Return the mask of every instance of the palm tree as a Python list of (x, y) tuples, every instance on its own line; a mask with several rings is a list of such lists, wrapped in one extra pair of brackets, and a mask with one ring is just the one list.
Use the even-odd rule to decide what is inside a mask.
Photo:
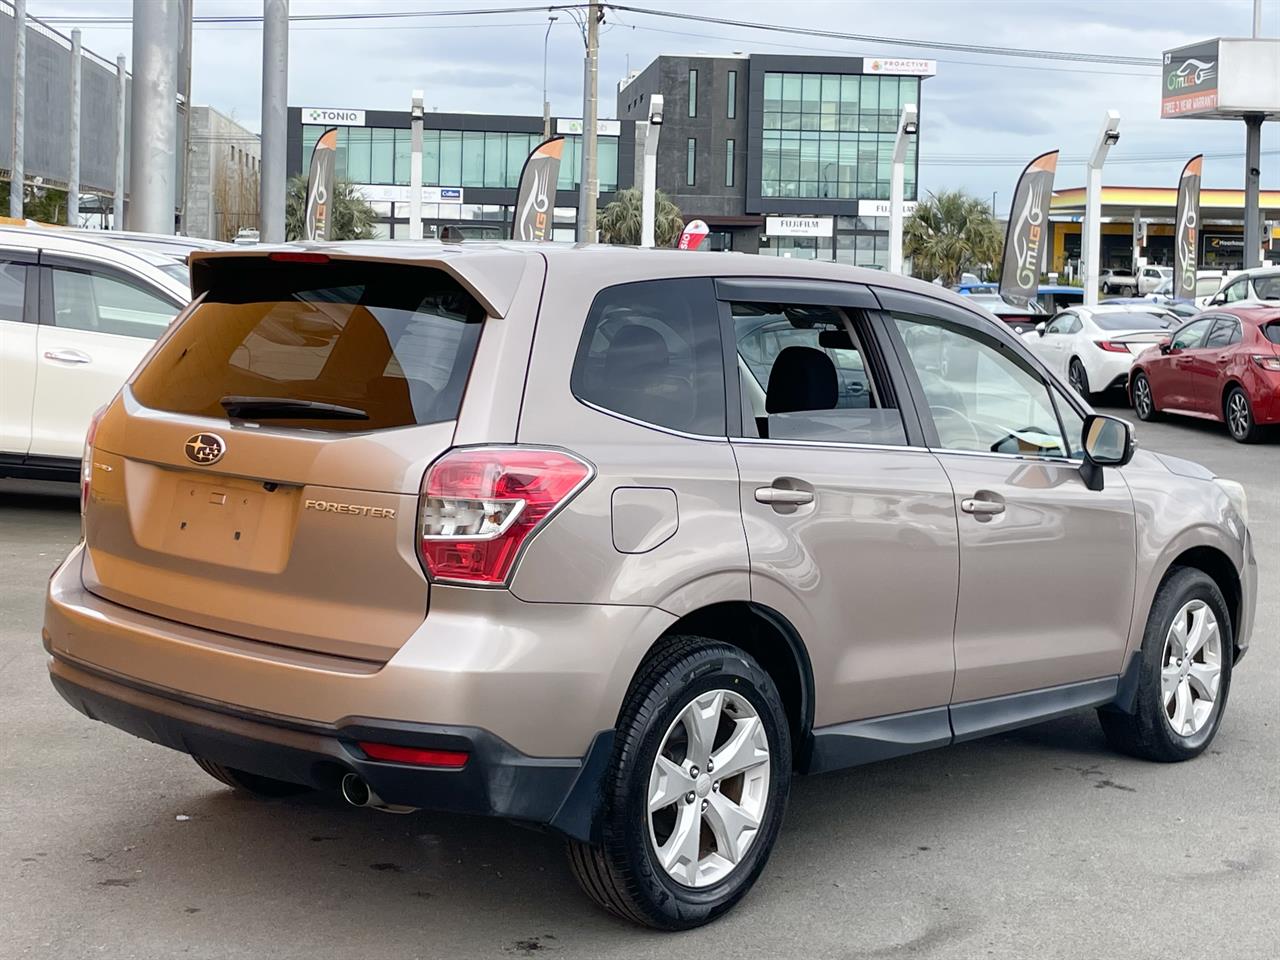
[(941, 278), (942, 283), (949, 286), (958, 283), (963, 272), (999, 263), (1004, 238), (988, 204), (960, 190), (930, 193), (904, 225), (904, 255), (913, 260), (913, 273), (926, 279)]
[[(335, 240), (371, 239), (374, 235), (373, 225), (378, 216), (351, 182), (338, 180), (334, 183), (331, 206), (332, 213), (328, 239)], [(305, 235), (305, 217), (308, 180), (306, 175), (300, 174), (289, 179), (286, 202), (286, 235), (289, 240), (297, 240)]]
[[(603, 241), (607, 243), (626, 245), (639, 245), (641, 239), (642, 219), (642, 198), (640, 189), (631, 188), (619, 192), (614, 200), (606, 206), (599, 216), (598, 223)], [(684, 221), (679, 209), (660, 189), (655, 196), (655, 243), (657, 247), (674, 247), (684, 227)]]

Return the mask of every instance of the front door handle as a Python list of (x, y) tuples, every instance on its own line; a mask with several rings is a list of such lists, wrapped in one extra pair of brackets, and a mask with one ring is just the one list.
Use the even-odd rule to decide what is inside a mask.
[(43, 354), (45, 359), (59, 362), (75, 364), (87, 364), (92, 362), (92, 358), (87, 354), (81, 351), (74, 349), (63, 349), (65, 350), (48, 351)]
[(757, 487), (754, 494), (756, 500), (762, 504), (783, 505), (805, 505), (813, 502), (814, 496), (813, 491), (783, 488), (771, 486)]
[(1005, 504), (1001, 502), (983, 499), (968, 498), (961, 500), (961, 511), (978, 516), (991, 516), (1000, 514), (1005, 511)]

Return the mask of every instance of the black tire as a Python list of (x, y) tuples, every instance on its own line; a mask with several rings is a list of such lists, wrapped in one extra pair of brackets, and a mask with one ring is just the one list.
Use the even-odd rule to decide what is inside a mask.
[[(771, 677), (747, 653), (722, 642), (695, 636), (673, 637), (642, 665), (620, 712), (611, 764), (603, 782), (599, 845), (570, 840), (568, 852), (571, 869), (583, 890), (599, 905), (619, 917), (657, 929), (682, 930), (705, 924), (731, 909), (750, 889), (765, 865), (779, 831), (789, 790), (792, 764), (790, 733), (783, 704)], [(707, 887), (689, 887), (674, 880), (656, 859), (649, 827), (647, 804), (650, 773), (669, 727), (696, 695), (719, 689), (732, 689), (756, 710), (768, 738), (770, 761), (768, 796), (758, 832), (742, 859), (725, 878)]]
[(263, 798), (282, 798), (309, 792), (311, 788), (304, 785), (275, 779), (226, 766), (198, 756), (192, 756), (197, 765), (212, 777), (235, 790)]
[(1068, 372), (1069, 383), (1087, 403), (1091, 396), (1087, 372), (1078, 358), (1073, 357), (1069, 363)]
[(1251, 443), (1259, 440), (1262, 430), (1254, 420), (1251, 404), (1245, 391), (1240, 386), (1232, 386), (1224, 398), (1223, 411), (1224, 421), (1232, 438), (1240, 443)]
[(1133, 296), (1135, 291), (1133, 287), (1125, 285), (1119, 288), (1119, 296), (1122, 298), (1128, 298)]
[[(1132, 403), (1136, 414), (1140, 420), (1149, 422), (1161, 419), (1161, 415), (1156, 406), (1156, 400), (1148, 378), (1144, 372), (1140, 371), (1134, 376), (1130, 390)], [(1144, 388), (1146, 400), (1143, 399), (1143, 392)]]
[[(1119, 752), (1156, 762), (1176, 762), (1191, 759), (1204, 751), (1217, 733), (1229, 694), (1234, 646), (1233, 628), (1224, 599), (1215, 582), (1202, 570), (1177, 566), (1168, 574), (1158, 590), (1144, 632), (1134, 713), (1125, 713), (1110, 707), (1099, 710), (1098, 715), (1109, 745)], [(1183, 736), (1174, 731), (1165, 708), (1161, 685), (1165, 640), (1174, 618), (1187, 602), (1199, 599), (1211, 608), (1218, 622), (1221, 650), (1219, 688), (1210, 714), (1202, 728), (1193, 735)]]

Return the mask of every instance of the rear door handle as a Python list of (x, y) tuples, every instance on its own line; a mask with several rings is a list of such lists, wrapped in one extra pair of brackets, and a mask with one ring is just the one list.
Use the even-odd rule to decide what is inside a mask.
[(980, 516), (989, 516), (1001, 514), (1005, 511), (1004, 503), (990, 500), (971, 498), (961, 500), (961, 510), (967, 513)]
[(756, 500), (762, 504), (785, 505), (802, 505), (812, 503), (814, 499), (814, 495), (812, 491), (774, 487), (774, 486), (757, 487), (754, 494)]
[(87, 354), (81, 351), (74, 349), (64, 349), (66, 350), (48, 351), (43, 354), (45, 359), (59, 362), (75, 364), (87, 364), (92, 362), (92, 358)]

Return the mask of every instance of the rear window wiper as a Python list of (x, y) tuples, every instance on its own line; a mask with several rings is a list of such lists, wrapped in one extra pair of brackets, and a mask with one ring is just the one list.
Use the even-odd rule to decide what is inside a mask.
[(273, 397), (237, 396), (225, 396), (219, 402), (230, 417), (241, 419), (269, 419), (369, 420), (368, 412), (357, 408), (316, 401)]

